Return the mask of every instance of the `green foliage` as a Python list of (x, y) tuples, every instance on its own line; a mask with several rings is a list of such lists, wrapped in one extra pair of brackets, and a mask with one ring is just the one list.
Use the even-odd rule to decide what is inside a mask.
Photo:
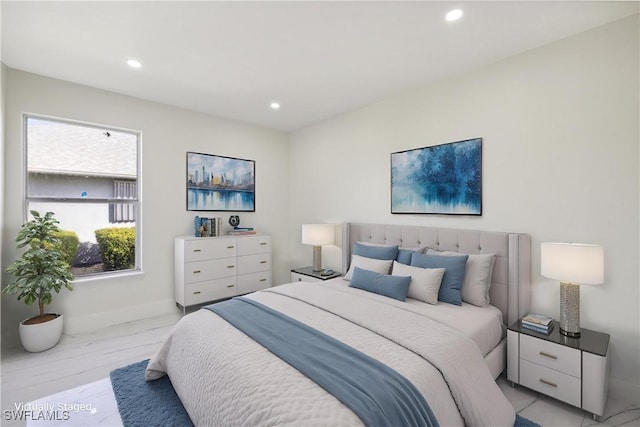
[(79, 239), (76, 233), (72, 231), (60, 230), (54, 236), (59, 240), (58, 244), (59, 248), (64, 255), (64, 260), (70, 265), (72, 265), (78, 249), (79, 245)]
[(22, 226), (16, 238), (18, 248), (27, 248), (20, 258), (7, 268), (7, 272), (16, 277), (16, 281), (2, 289), (3, 293), (18, 295), (17, 300), (23, 300), (27, 306), (38, 302), (40, 316), (44, 315), (44, 305), (50, 304), (52, 300), (52, 291), (59, 293), (63, 287), (71, 291), (73, 288), (70, 282), (74, 279), (69, 263), (65, 261), (65, 255), (61, 249), (59, 240), (57, 236), (60, 231), (53, 213), (48, 211), (43, 217), (36, 211), (30, 211), (33, 219)]
[(96, 239), (99, 244), (105, 271), (131, 269), (135, 267), (135, 227), (128, 227), (126, 228), (110, 228), (100, 229), (95, 231)]

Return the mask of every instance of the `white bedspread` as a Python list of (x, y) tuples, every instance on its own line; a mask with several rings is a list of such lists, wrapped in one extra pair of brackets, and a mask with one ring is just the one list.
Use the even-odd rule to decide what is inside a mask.
[(340, 278), (336, 278), (324, 282), (324, 285), (345, 292), (358, 293), (369, 298), (422, 314), (456, 329), (471, 338), (478, 345), (484, 357), (493, 350), (507, 334), (502, 322), (502, 314), (498, 308), (492, 306), (484, 307), (478, 307), (464, 302), (459, 306), (441, 302), (436, 305), (428, 304), (424, 302), (408, 298), (405, 302), (395, 300), (373, 293), (362, 294), (360, 290), (348, 286), (349, 282)]
[[(514, 426), (515, 412), (494, 381), (476, 344), (462, 333), (420, 314), (369, 297), (365, 291), (351, 292), (318, 283), (295, 283), (252, 294), (248, 297), (322, 331), (379, 360), (408, 378), (425, 397), (441, 426)], [(349, 409), (298, 371), (288, 365), (209, 310), (200, 310), (181, 319), (168, 339), (149, 363), (146, 374), (148, 380), (157, 378), (167, 373), (195, 426), (270, 425), (362, 425), (360, 419)]]

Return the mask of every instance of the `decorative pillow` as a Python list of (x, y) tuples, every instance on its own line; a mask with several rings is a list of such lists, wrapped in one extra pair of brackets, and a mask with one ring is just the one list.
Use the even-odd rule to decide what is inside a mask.
[(414, 252), (421, 253), (423, 253), (425, 249), (424, 247), (420, 247), (416, 248), (399, 248), (398, 250), (398, 254), (396, 258), (397, 261), (401, 263), (406, 265), (410, 265), (411, 261), (411, 257)]
[(393, 260), (381, 260), (369, 258), (357, 255), (353, 255), (350, 267), (347, 273), (344, 277), (345, 280), (351, 280), (352, 275), (355, 267), (376, 272), (383, 274), (388, 274), (391, 268)]
[[(469, 254), (468, 257), (465, 274), (461, 291), (461, 296), (463, 301), (481, 307), (487, 307), (490, 303), (490, 299), (489, 292), (492, 281), (493, 271), (495, 263), (495, 254)], [(457, 252), (443, 251), (442, 252), (429, 249), (426, 254), (446, 256), (457, 256), (466, 255)]]
[(398, 254), (398, 246), (394, 245), (388, 246), (389, 245), (380, 246), (376, 245), (364, 244), (360, 242), (355, 242), (354, 244), (353, 255), (357, 255), (369, 258), (385, 260), (394, 260)]
[(350, 285), (349, 286), (389, 297), (402, 301), (405, 301), (411, 280), (411, 276), (394, 276), (386, 275), (371, 271), (362, 269), (355, 267)]
[(438, 300), (455, 305), (461, 305), (461, 290), (464, 277), (466, 264), (468, 257), (467, 255), (455, 256), (440, 256), (414, 253), (412, 256), (411, 265), (413, 266), (427, 268), (445, 268), (445, 272), (442, 281), (438, 296)]
[(432, 304), (437, 304), (439, 291), (445, 271), (445, 268), (426, 268), (414, 267), (394, 261), (393, 266), (392, 275), (397, 276), (411, 276), (411, 279), (407, 295), (408, 297)]

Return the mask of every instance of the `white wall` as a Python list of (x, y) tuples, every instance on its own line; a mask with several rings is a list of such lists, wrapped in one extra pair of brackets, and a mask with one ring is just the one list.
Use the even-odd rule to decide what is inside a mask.
[[(5, 104), (6, 82), (7, 68), (0, 60), (0, 165), (4, 165), (5, 139), (5, 111), (6, 109)], [(0, 261), (2, 258), (3, 253), (2, 248), (2, 243), (5, 229), (4, 222), (4, 174), (0, 172)], [(0, 319), (2, 314), (1, 303), (0, 305)], [(0, 6), (0, 12), (1, 10), (1, 4)]]
[[(606, 283), (601, 286), (582, 286), (582, 326), (611, 334), (612, 393), (640, 396), (639, 241), (639, 30), (638, 15), (513, 57), (484, 68), (393, 97), (292, 133), (290, 154), (291, 246), (292, 265), (310, 265), (311, 251), (300, 244), (300, 223), (350, 221), (415, 224), (460, 228), (523, 232), (532, 235), (532, 311), (559, 317), (559, 283), (540, 277), (540, 241), (556, 241), (598, 243), (605, 246)], [(483, 217), (390, 214), (390, 152), (476, 137), (483, 137)], [(325, 249), (325, 264), (340, 269), (339, 250)]]
[[(88, 330), (177, 310), (173, 298), (173, 237), (191, 234), (193, 218), (198, 212), (186, 212), (186, 150), (256, 160), (256, 213), (239, 213), (243, 225), (251, 225), (273, 236), (274, 284), (284, 283), (290, 278), (286, 256), (288, 233), (286, 213), (289, 200), (287, 189), (288, 136), (284, 133), (158, 104), (15, 70), (8, 69), (7, 77), (6, 110), (5, 197), (2, 248), (2, 284), (11, 278), (3, 271), (17, 256), (14, 244), (14, 237), (23, 221), (21, 181), (22, 168), (21, 147), (21, 114), (28, 112), (142, 131), (142, 249), (143, 275), (77, 283), (74, 291), (55, 297), (51, 309), (65, 314), (66, 333)], [(34, 308), (28, 309), (11, 297), (2, 296), (2, 346), (16, 345), (17, 322), (34, 314)], [(231, 213), (209, 212), (210, 216), (221, 216), (226, 219)]]

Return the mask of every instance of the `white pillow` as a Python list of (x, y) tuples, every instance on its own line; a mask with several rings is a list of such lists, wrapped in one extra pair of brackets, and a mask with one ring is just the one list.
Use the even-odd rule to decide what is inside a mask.
[(362, 269), (376, 272), (382, 274), (388, 275), (392, 264), (393, 260), (381, 260), (370, 258), (363, 257), (358, 255), (353, 255), (352, 257), (351, 264), (347, 273), (344, 277), (344, 279), (350, 281), (353, 273), (354, 267), (358, 267)]
[(426, 302), (433, 305), (437, 304), (439, 289), (445, 272), (445, 268), (423, 268), (407, 265), (394, 261), (392, 275), (401, 276), (411, 276), (411, 280), (408, 291), (407, 297)]
[(465, 254), (456, 252), (444, 251), (437, 251), (429, 248), (426, 253), (430, 255), (451, 256), (455, 256), (468, 255), (467, 263), (461, 291), (461, 297), (464, 302), (482, 307), (487, 307), (490, 303), (489, 289), (490, 289), (495, 261), (495, 254)]

